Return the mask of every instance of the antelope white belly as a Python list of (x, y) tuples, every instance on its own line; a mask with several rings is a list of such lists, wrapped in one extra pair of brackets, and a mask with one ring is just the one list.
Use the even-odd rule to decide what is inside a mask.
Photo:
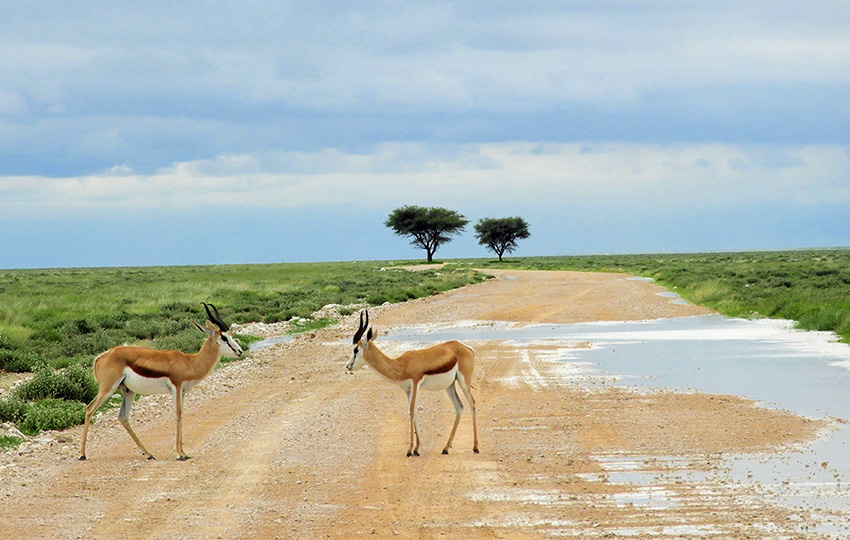
[(427, 375), (422, 381), (420, 388), (427, 390), (443, 390), (453, 383), (457, 375), (457, 365), (454, 368), (444, 373), (432, 375)]
[(156, 394), (168, 394), (173, 393), (175, 387), (167, 377), (153, 378), (144, 377), (136, 373), (128, 367), (124, 369), (125, 377), (123, 383), (127, 388), (134, 392), (147, 395)]

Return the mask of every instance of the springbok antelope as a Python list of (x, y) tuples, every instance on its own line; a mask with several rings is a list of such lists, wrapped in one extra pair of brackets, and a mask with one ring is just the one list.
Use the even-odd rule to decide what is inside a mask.
[(123, 400), (119, 414), (119, 420), (143, 454), (149, 459), (156, 459), (144, 446), (133, 430), (129, 422), (130, 411), (136, 394), (172, 394), (176, 419), (176, 453), (180, 461), (189, 459), (182, 446), (182, 406), (185, 393), (208, 375), (223, 356), (240, 357), (244, 352), (230, 334), (228, 325), (224, 323), (214, 305), (202, 303), (209, 318), (204, 327), (194, 323), (196, 327), (208, 336), (198, 353), (190, 354), (174, 350), (155, 350), (141, 347), (121, 346), (110, 349), (96, 358), (94, 364), (94, 374), (99, 386), (98, 396), (86, 407), (79, 460), (86, 460), (86, 441), (92, 415), (118, 389), (122, 391)]
[(360, 325), (353, 338), (353, 352), (346, 366), (347, 371), (351, 372), (366, 363), (389, 381), (399, 385), (406, 394), (409, 402), (410, 422), (410, 439), (407, 456), (419, 456), (420, 442), (416, 408), (417, 396), (420, 389), (433, 390), (445, 390), (454, 405), (456, 416), (451, 432), (442, 454), (448, 454), (459, 423), (463, 407), (455, 386), (457, 382), (465, 396), (472, 412), (474, 443), (472, 452), (479, 453), (478, 445), (476, 407), (474, 398), (471, 391), (471, 383), (474, 365), (474, 353), (472, 349), (457, 341), (451, 341), (420, 350), (408, 351), (396, 358), (389, 358), (372, 343), (377, 336), (377, 331), (369, 327), (368, 310), (363, 310), (360, 315)]

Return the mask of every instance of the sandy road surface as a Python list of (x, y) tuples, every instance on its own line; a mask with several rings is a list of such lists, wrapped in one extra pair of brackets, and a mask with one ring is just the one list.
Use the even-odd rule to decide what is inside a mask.
[[(173, 419), (167, 399), (144, 397), (133, 412), (138, 433), (159, 460), (143, 460), (110, 411), (92, 427), (87, 462), (77, 461), (79, 428), (59, 435), (55, 442), (29, 454), (0, 454), (0, 538), (35, 539), (441, 538), (488, 539), (564, 538), (816, 538), (800, 532), (807, 516), (774, 505), (758, 496), (756, 486), (734, 484), (725, 475), (723, 455), (771, 451), (812, 438), (824, 423), (762, 408), (738, 397), (672, 392), (638, 393), (615, 386), (590, 389), (562, 382), (545, 346), (519, 346), (508, 342), (471, 343), (477, 350), (475, 385), (479, 409), (481, 455), (471, 453), (471, 419), (465, 412), (450, 456), (439, 455), (451, 422), (452, 409), (444, 393), (425, 393), (420, 400), (424, 450), (420, 458), (406, 458), (407, 420), (403, 393), (366, 368), (350, 376), (343, 371), (356, 316), (343, 324), (253, 353), (252, 358), (218, 371), (190, 393), (186, 404), (184, 445), (194, 459), (178, 463), (173, 454)], [(426, 299), (372, 310), (372, 321), (380, 327), (463, 320), (566, 323), (589, 320), (623, 320), (703, 314), (703, 308), (670, 303), (654, 284), (627, 280), (623, 275), (556, 272), (503, 272), (495, 280)], [(610, 482), (611, 464), (634, 462), (656, 470), (658, 485), (639, 487)], [(386, 353), (399, 352), (404, 344), (384, 342)], [(698, 483), (682, 472), (700, 472)]]

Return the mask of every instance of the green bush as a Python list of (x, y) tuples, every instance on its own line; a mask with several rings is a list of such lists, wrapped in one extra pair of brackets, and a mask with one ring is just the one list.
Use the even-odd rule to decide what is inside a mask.
[(93, 333), (70, 335), (63, 340), (60, 345), (58, 354), (65, 356), (90, 355), (95, 356), (111, 348), (128, 341), (128, 336), (123, 332), (116, 330), (103, 330)]
[(32, 372), (39, 364), (44, 362), (44, 358), (39, 354), (33, 350), (7, 349), (0, 349), (0, 369), (10, 372), (14, 372), (18, 373), (25, 372)]
[(19, 429), (24, 433), (30, 435), (35, 435), (44, 430), (61, 430), (84, 422), (85, 414), (85, 405), (79, 402), (52, 398), (48, 398), (36, 402), (27, 412), (23, 420), (19, 425)]
[(10, 422), (18, 424), (22, 421), (31, 405), (26, 402), (14, 397), (4, 399), (0, 399), (0, 422)]
[(8, 336), (4, 334), (0, 334), (0, 369), (9, 372), (31, 372), (43, 359), (41, 355), (31, 347), (24, 347), (19, 343), (13, 340)]
[(58, 329), (61, 333), (66, 335), (89, 334), (93, 333), (99, 330), (99, 325), (95, 322), (88, 319), (71, 319), (60, 325)]
[(15, 388), (12, 393), (14, 397), (26, 401), (34, 401), (49, 398), (54, 398), (66, 400), (72, 400), (87, 403), (93, 400), (98, 392), (98, 385), (90, 370), (81, 365), (77, 364), (61, 370), (55, 370), (43, 365), (37, 370), (33, 379)]
[[(47, 359), (47, 364), (54, 369), (58, 370), (66, 368), (70, 366), (77, 365), (82, 366), (90, 373), (96, 355), (84, 354), (83, 355), (69, 356), (58, 356)], [(39, 365), (37, 363), (32, 372)]]

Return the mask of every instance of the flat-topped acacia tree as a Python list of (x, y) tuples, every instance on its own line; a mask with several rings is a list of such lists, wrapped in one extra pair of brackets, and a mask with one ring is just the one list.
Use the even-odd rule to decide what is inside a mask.
[(412, 245), (426, 250), (428, 262), (432, 262), (434, 254), (439, 246), (450, 241), (453, 236), (460, 234), (469, 222), (464, 216), (455, 211), (439, 207), (404, 206), (394, 210), (385, 222), (386, 226), (390, 228), (399, 236), (410, 237)]
[(530, 237), (529, 224), (522, 217), (509, 217), (507, 218), (482, 218), (475, 226), (476, 235), (480, 245), (484, 245), (496, 253), (501, 262), (505, 252), (511, 253), (516, 249), (518, 240)]

